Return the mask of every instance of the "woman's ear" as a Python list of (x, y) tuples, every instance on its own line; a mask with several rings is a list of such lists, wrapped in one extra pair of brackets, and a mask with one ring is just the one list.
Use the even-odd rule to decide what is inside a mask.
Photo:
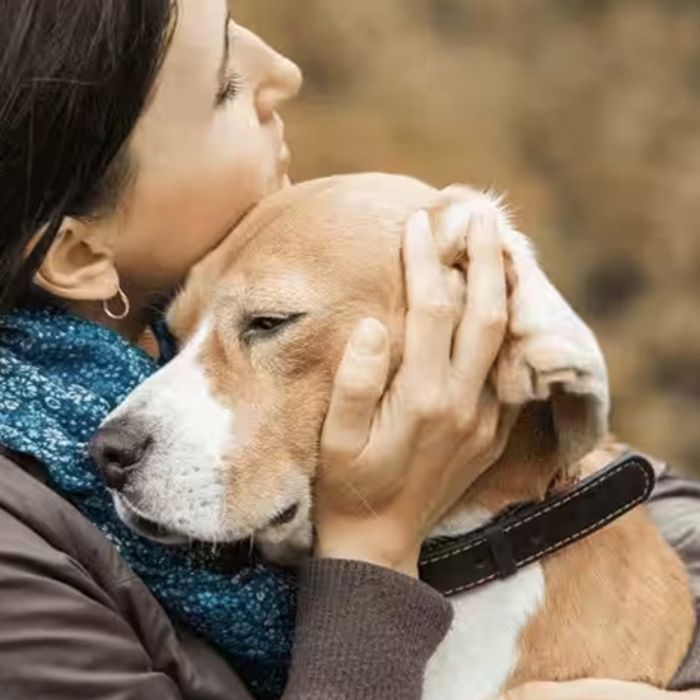
[(59, 231), (35, 276), (34, 283), (46, 292), (63, 299), (79, 301), (100, 301), (114, 297), (119, 287), (119, 277), (114, 264), (111, 237), (105, 227), (93, 222), (85, 223), (73, 218), (66, 218), (62, 223)]

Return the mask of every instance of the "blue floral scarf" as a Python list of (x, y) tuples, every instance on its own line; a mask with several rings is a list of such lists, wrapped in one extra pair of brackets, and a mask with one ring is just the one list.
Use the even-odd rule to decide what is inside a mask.
[(110, 330), (50, 307), (23, 308), (0, 318), (0, 444), (16, 452), (33, 456), (46, 467), (51, 485), (83, 513), (114, 545), (136, 574), (145, 582), (174, 621), (185, 625), (214, 644), (228, 659), (258, 698), (266, 700), (279, 697), (283, 690), (292, 641), (294, 606), (294, 582), (289, 574), (249, 562), (233, 573), (224, 573), (213, 559), (215, 555), (181, 547), (166, 547), (140, 537), (127, 528), (116, 515), (111, 498), (86, 453), (86, 444), (105, 417), (137, 386), (158, 369), (158, 363)]

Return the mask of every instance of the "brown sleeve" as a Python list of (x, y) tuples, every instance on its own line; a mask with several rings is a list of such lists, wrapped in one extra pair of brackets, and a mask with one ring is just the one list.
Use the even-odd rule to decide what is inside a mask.
[(452, 608), (445, 598), (423, 583), (392, 571), (364, 563), (336, 560), (318, 560), (304, 567), (300, 574), (296, 640), (290, 679), (284, 700), (384, 700), (391, 698), (420, 699), (426, 664), (448, 631), (452, 618)]
[[(700, 612), (700, 482), (668, 474), (660, 478), (648, 507), (656, 523), (667, 540), (674, 548), (683, 561), (690, 577), (691, 585), (696, 601), (696, 610)], [(670, 688), (676, 690), (685, 690), (700, 687), (700, 635), (696, 629), (696, 637), (683, 665), (672, 681)]]
[(38, 535), (0, 509), (0, 685), (3, 700), (37, 700), (42, 697), (57, 700), (178, 700), (182, 697), (172, 679), (164, 674), (153, 671), (150, 660), (129, 624), (104, 601), (93, 595), (89, 578), (67, 555), (48, 546)]
[[(4, 700), (202, 700), (250, 700), (250, 696), (231, 672), (212, 674), (212, 650), (196, 655), (191, 644), (185, 652), (164, 626), (158, 651), (163, 657), (156, 663), (144, 646), (132, 623), (80, 565), (65, 553), (55, 549), (30, 528), (0, 508), (0, 697)], [(420, 697), (425, 664), (449, 628), (452, 608), (437, 592), (407, 577), (366, 564), (340, 561), (312, 562), (301, 571), (297, 638), (289, 686), (284, 695), (285, 700), (364, 700)], [(155, 612), (133, 610), (139, 624), (154, 624)]]

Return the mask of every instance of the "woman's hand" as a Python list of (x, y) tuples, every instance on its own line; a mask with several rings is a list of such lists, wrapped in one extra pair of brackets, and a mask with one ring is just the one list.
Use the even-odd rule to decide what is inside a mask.
[(595, 679), (586, 679), (564, 683), (531, 683), (512, 690), (502, 696), (499, 700), (700, 700), (700, 691), (671, 692), (640, 684), (613, 680)]
[(503, 449), (515, 416), (503, 414), (487, 383), (487, 377), (501, 347), (507, 323), (506, 283), (501, 243), (494, 218), (488, 213), (473, 213), (464, 224), (467, 229), (469, 265), (467, 281), (467, 304), (462, 319), (458, 319), (448, 293), (445, 268), (440, 264), (427, 213), (419, 212), (408, 221), (403, 248), (408, 303), (402, 364), (385, 394), (389, 365), (389, 340), (384, 326), (370, 318), (360, 324), (349, 343), (337, 374), (335, 387), (322, 438), (322, 457), (316, 498), (317, 556), (368, 561), (416, 576), (420, 548), (427, 535), (479, 475), (497, 459)]

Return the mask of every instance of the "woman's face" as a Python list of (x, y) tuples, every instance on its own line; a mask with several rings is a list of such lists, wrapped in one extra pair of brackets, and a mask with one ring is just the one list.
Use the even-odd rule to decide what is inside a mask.
[(290, 156), (284, 138), (284, 124), (277, 111), (284, 101), (296, 95), (302, 82), (299, 68), (229, 17), (226, 0), (181, 0), (173, 39), (164, 61), (153, 99), (136, 128), (130, 151), (136, 162), (137, 176), (115, 243), (114, 253), (116, 268), (127, 284), (159, 290), (180, 280), (190, 267), (222, 239), (251, 206), (286, 184)]
[(215, 246), (256, 202), (288, 183), (289, 153), (285, 142), (283, 121), (276, 110), (288, 99), (296, 95), (302, 82), (299, 68), (229, 17), (226, 0), (180, 0), (175, 28), (150, 101), (136, 127), (128, 147), (135, 175), (116, 214), (109, 221), (87, 224), (101, 229), (89, 235), (101, 236), (123, 288), (134, 302), (167, 290), (182, 280), (191, 266)]

